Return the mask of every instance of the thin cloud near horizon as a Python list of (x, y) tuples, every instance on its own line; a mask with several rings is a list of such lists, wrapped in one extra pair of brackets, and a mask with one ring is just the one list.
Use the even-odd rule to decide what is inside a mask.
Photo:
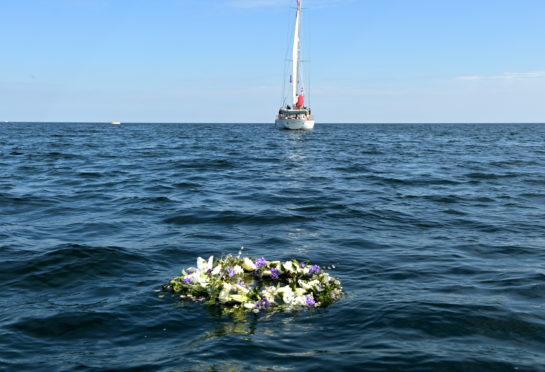
[(543, 71), (517, 72), (512, 72), (504, 73), (500, 75), (484, 75), (462, 76), (456, 77), (456, 80), (504, 80), (523, 79), (540, 78), (545, 77), (545, 70)]

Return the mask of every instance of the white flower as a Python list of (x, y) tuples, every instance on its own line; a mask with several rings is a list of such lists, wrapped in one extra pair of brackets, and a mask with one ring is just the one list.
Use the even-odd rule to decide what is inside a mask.
[(212, 270), (211, 274), (215, 276), (219, 274), (221, 272), (222, 268), (223, 267), (219, 264)]
[(231, 295), (230, 294), (229, 298), (234, 301), (241, 303), (243, 303), (247, 300), (247, 296), (243, 295), (235, 294)]
[(240, 267), (242, 266), (236, 265), (233, 268), (233, 269), (235, 273), (236, 274), (240, 274), (244, 272), (244, 270)]
[(283, 294), (282, 298), (283, 302), (289, 305), (290, 304), (292, 304), (292, 302), (295, 298), (293, 292), (287, 292)]
[(300, 279), (299, 281), (298, 279), (298, 285), (304, 289), (307, 290), (309, 290), (313, 287), (310, 284), (305, 281)]
[(255, 271), (256, 269), (256, 267), (254, 263), (250, 258), (246, 257), (245, 257), (243, 261), (242, 267), (246, 270), (249, 271)]
[(238, 291), (237, 292), (245, 294), (249, 292), (249, 290), (243, 286), (239, 284), (235, 284), (234, 288)]
[(321, 286), (319, 281), (315, 279), (311, 281), (307, 284), (315, 290), (318, 291), (323, 291), (323, 288)]
[(199, 271), (197, 271), (193, 273), (186, 276), (186, 278), (191, 278), (190, 283), (195, 284), (202, 285), (200, 286), (206, 287), (208, 286), (209, 278), (204, 274)]
[(247, 302), (243, 304), (244, 308), (248, 309), (250, 310), (255, 308), (256, 306), (256, 304), (252, 302)]
[(292, 261), (286, 261), (283, 265), (284, 268), (287, 272), (291, 273), (296, 272), (296, 269), (293, 264)]
[(225, 303), (230, 301), (230, 298), (229, 298), (232, 287), (232, 285), (228, 283), (224, 283), (222, 289), (219, 294), (218, 297), (221, 303)]
[(207, 271), (207, 263), (203, 258), (199, 257), (197, 259), (197, 267), (199, 271)]
[(207, 261), (200, 257), (197, 260), (197, 264), (198, 270), (202, 272), (206, 272), (211, 269), (212, 269), (214, 257), (212, 256), (210, 256), (208, 260), (209, 261)]
[(302, 295), (294, 297), (293, 302), (292, 300), (292, 305), (299, 306), (306, 306), (307, 304), (307, 300), (306, 296)]
[(290, 286), (289, 285), (285, 285), (287, 286), (281, 287), (277, 290), (277, 293), (282, 295), (282, 299), (284, 303), (289, 304), (293, 301), (294, 297), (294, 294)]
[(274, 303), (274, 299), (277, 293), (277, 288), (274, 286), (267, 286), (269, 287), (264, 287), (261, 291), (261, 297), (263, 298), (267, 298), (270, 303)]
[(288, 285), (284, 285), (286, 286), (280, 287), (276, 290), (276, 293), (281, 294), (283, 294), (287, 292), (292, 292), (292, 290), (290, 286)]
[(306, 294), (307, 291), (303, 288), (298, 287), (298, 288), (295, 289), (295, 293), (297, 296), (301, 296), (305, 294)]

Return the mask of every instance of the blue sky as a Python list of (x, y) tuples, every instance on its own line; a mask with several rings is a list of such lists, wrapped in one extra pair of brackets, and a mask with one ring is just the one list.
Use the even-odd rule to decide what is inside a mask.
[[(0, 5), (0, 120), (29, 121), (218, 122), (272, 122), (282, 99), (284, 63), (294, 16), (293, 0), (1, 0)], [(316, 122), (545, 122), (545, 0), (304, 0), (305, 11), (303, 37), (307, 71), (311, 79), (306, 88)]]

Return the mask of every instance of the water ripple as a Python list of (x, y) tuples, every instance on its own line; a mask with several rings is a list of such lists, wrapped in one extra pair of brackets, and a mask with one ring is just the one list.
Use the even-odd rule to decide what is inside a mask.
[[(0, 370), (86, 371), (121, 370), (248, 370), (483, 371), (545, 371), (545, 271), (542, 264), (545, 260), (545, 158), (543, 125), (320, 125), (310, 132), (279, 131), (268, 125), (152, 124), (11, 123), (2, 127), (0, 145), (0, 282), (4, 291), (0, 301)], [(294, 257), (336, 267), (332, 272), (342, 280), (348, 297), (327, 309), (285, 314), (224, 317), (215, 310), (158, 294), (160, 285), (202, 256), (236, 253), (242, 245), (248, 255), (282, 259)]]

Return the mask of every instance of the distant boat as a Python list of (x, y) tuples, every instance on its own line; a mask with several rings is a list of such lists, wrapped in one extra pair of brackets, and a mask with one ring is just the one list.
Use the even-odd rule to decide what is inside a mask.
[(117, 121), (112, 121), (111, 124), (116, 125), (118, 125), (122, 123), (118, 121)]
[[(297, 0), (297, 6), (294, 35), (292, 57), (292, 73), (290, 77), (291, 93), (292, 105), (288, 104), (281, 107), (275, 121), (275, 125), (281, 128), (294, 130), (313, 129), (315, 122), (311, 115), (311, 108), (305, 107), (304, 90), (301, 77), (300, 44), (300, 31), (302, 8), (301, 0)], [(283, 100), (285, 104), (286, 99)]]

